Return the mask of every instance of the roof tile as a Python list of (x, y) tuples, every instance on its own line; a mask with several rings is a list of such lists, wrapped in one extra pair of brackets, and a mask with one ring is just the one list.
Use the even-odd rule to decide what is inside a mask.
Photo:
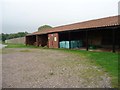
[(118, 22), (118, 17), (120, 16), (113, 16), (111, 17), (110, 17), (98, 19), (88, 21), (76, 23), (72, 24), (66, 25), (55, 27), (51, 29), (46, 29), (40, 32), (35, 32), (31, 34), (28, 35), (30, 35), (45, 34), (55, 32), (59, 32), (71, 30), (83, 29), (92, 28), (100, 27), (111, 26), (120, 25)]

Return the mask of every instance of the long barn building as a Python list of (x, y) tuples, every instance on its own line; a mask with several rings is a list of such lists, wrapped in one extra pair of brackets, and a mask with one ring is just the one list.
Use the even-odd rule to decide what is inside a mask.
[(114, 16), (110, 17), (93, 20), (77, 23), (56, 27), (50, 29), (46, 29), (39, 32), (35, 32), (26, 36), (26, 45), (30, 45), (43, 46), (41, 47), (47, 46), (49, 48), (67, 48), (72, 49), (70, 48), (84, 49), (88, 50), (92, 48), (93, 49), (100, 49), (109, 50), (114, 52), (119, 50), (120, 46), (120, 31), (119, 29), (120, 25), (119, 20), (119, 16)]

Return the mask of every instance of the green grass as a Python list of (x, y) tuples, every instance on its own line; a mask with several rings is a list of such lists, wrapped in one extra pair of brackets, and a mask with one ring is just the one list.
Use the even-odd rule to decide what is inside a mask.
[(31, 45), (27, 46), (24, 44), (9, 44), (11, 43), (7, 44), (9, 43), (3, 43), (8, 46), (5, 47), (8, 48), (39, 48), (37, 46), (33, 46)]
[[(112, 83), (113, 87), (118, 87), (118, 55), (117, 53), (107, 52), (92, 52), (88, 51), (76, 50), (62, 49), (51, 49), (54, 50), (58, 50), (68, 53), (76, 54), (80, 56), (83, 56), (91, 62), (89, 63), (92, 63), (99, 67), (104, 71), (107, 72), (112, 79)], [(21, 44), (5, 44), (8, 45), (6, 48), (42, 48), (40, 47), (32, 46), (28, 46)], [(49, 50), (48, 48), (44, 48), (47, 50), (47, 49)]]

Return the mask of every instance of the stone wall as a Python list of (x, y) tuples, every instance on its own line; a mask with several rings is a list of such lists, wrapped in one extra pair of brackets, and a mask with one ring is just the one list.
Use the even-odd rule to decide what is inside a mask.
[(21, 38), (17, 38), (6, 40), (5, 39), (5, 43), (9, 43), (18, 44), (25, 44), (25, 37), (19, 37)]

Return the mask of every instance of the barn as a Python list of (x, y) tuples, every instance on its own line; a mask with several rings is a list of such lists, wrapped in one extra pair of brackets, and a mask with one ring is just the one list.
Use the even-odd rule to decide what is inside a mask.
[(120, 23), (118, 22), (119, 16), (111, 16), (113, 17), (109, 17), (92, 20), (87, 21), (83, 22), (66, 25), (56, 27), (49, 29), (43, 30), (39, 32), (35, 32), (26, 36), (26, 45), (33, 45), (45, 47), (46, 45), (49, 48), (63, 48), (74, 49), (93, 50), (91, 49), (100, 50), (105, 50), (114, 52), (119, 50), (120, 46), (120, 33), (119, 26), (120, 28)]

